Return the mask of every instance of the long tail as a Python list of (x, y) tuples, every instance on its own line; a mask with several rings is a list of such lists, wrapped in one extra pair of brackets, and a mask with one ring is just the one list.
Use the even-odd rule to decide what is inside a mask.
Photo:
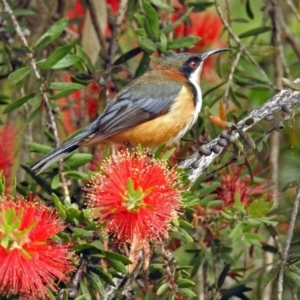
[(47, 167), (65, 157), (80, 147), (81, 142), (85, 141), (85, 140), (89, 139), (89, 137), (93, 135), (96, 130), (95, 125), (96, 122), (94, 122), (82, 130), (82, 132), (77, 135), (69, 140), (68, 140), (52, 151), (39, 159), (32, 167), (31, 165), (31, 170), (35, 171), (39, 171), (36, 173), (39, 173), (46, 169)]

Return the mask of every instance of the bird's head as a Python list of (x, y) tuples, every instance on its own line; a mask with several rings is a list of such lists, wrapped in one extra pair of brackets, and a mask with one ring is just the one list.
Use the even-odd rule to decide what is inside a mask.
[(195, 82), (199, 82), (200, 75), (203, 63), (206, 59), (213, 55), (225, 51), (229, 51), (233, 49), (227, 48), (221, 48), (206, 52), (201, 54), (189, 53), (181, 53), (175, 54), (166, 58), (161, 62), (159, 67), (162, 68), (170, 69), (178, 71), (186, 76), (190, 80)]

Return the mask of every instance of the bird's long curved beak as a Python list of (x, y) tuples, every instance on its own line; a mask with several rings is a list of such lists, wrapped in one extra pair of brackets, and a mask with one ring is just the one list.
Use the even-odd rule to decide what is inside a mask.
[(228, 48), (219, 48), (221, 49), (217, 49), (213, 50), (200, 54), (200, 57), (202, 60), (203, 61), (209, 57), (215, 54), (226, 51), (231, 51), (234, 49)]

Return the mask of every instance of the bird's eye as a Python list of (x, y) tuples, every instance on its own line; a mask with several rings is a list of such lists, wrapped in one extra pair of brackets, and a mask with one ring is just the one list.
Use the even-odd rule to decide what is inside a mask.
[(195, 61), (191, 61), (190, 63), (190, 67), (193, 69), (195, 69), (197, 66), (197, 62)]

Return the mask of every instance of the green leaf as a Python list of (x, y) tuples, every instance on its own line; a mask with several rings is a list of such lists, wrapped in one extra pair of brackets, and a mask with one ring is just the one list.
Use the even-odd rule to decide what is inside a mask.
[(5, 249), (7, 249), (9, 244), (10, 239), (9, 238), (8, 236), (4, 236), (1, 240), (1, 246)]
[(246, 12), (249, 18), (252, 20), (254, 19), (254, 15), (251, 8), (250, 1), (251, 0), (246, 0)]
[(139, 47), (135, 47), (137, 48), (134, 48), (130, 50), (122, 55), (115, 61), (113, 65), (119, 65), (123, 63), (124, 63), (137, 55), (142, 52), (142, 49)]
[(51, 26), (37, 41), (34, 46), (34, 48), (41, 48), (40, 46), (46, 47), (48, 45), (58, 38), (64, 30), (68, 24), (68, 18), (62, 18)]
[(176, 149), (177, 148), (172, 148), (163, 153), (163, 155), (161, 157), (162, 160), (167, 160), (172, 156)]
[(53, 189), (57, 189), (59, 187), (60, 183), (60, 179), (59, 174), (56, 174), (53, 178), (51, 182), (51, 188)]
[(228, 92), (230, 92), (231, 100), (233, 103), (234, 104), (239, 108), (243, 108), (242, 107), (240, 103), (236, 94), (232, 88), (233, 87), (230, 87), (230, 91)]
[(217, 283), (218, 290), (219, 289), (223, 286), (223, 285), (225, 281), (227, 275), (229, 271), (231, 266), (230, 264), (226, 264), (223, 269), (220, 275), (219, 276)]
[(106, 259), (113, 268), (117, 271), (122, 273), (123, 274), (127, 274), (127, 270), (123, 263), (114, 259), (109, 258), (111, 257), (106, 257)]
[(80, 57), (76, 55), (67, 54), (69, 55), (67, 55), (53, 66), (52, 67), (51, 69), (54, 70), (67, 68), (74, 65), (75, 65), (78, 61), (79, 63)]
[(202, 184), (200, 188), (200, 193), (199, 191), (198, 197), (201, 198), (211, 193), (217, 189), (220, 185), (220, 184), (218, 181), (217, 183), (207, 184)]
[(161, 32), (165, 34), (167, 34), (171, 32), (177, 27), (185, 20), (186, 20), (191, 12), (192, 12), (193, 8), (189, 8), (183, 15), (174, 22), (173, 22), (167, 26), (162, 29)]
[(179, 225), (181, 228), (190, 229), (194, 229), (194, 226), (190, 223), (184, 220), (180, 219), (179, 224)]
[(203, 198), (199, 201), (199, 204), (204, 207), (205, 207), (212, 201), (216, 198), (217, 194), (212, 194), (208, 196)]
[(242, 212), (244, 211), (244, 208), (241, 201), (241, 195), (236, 193), (234, 196), (234, 201), (235, 199), (234, 205), (235, 203), (235, 209), (236, 207), (237, 211)]
[(179, 289), (178, 292), (178, 293), (182, 295), (187, 299), (189, 298), (193, 298), (197, 297), (197, 295), (189, 289), (185, 288), (181, 288), (183, 289)]
[(79, 90), (77, 89), (68, 89), (64, 90), (60, 92), (55, 94), (56, 95), (51, 96), (51, 99), (54, 100), (61, 99), (59, 98), (65, 97)]
[(224, 203), (224, 201), (222, 200), (212, 200), (214, 201), (210, 201), (207, 205), (208, 208), (215, 208), (223, 205)]
[(165, 142), (164, 144), (161, 145), (155, 150), (154, 157), (156, 159), (160, 158), (162, 153), (166, 146)]
[(80, 288), (83, 295), (84, 293), (85, 297), (84, 299), (87, 300), (92, 300), (92, 297), (88, 289), (87, 285), (86, 278), (83, 278), (80, 282)]
[(71, 230), (75, 233), (84, 237), (91, 237), (95, 234), (92, 232), (81, 228), (75, 227), (71, 227)]
[(69, 157), (65, 162), (68, 167), (71, 168), (76, 168), (81, 166), (92, 160), (93, 156), (92, 154), (88, 153), (75, 153)]
[(54, 193), (52, 193), (51, 196), (52, 202), (53, 200), (54, 205), (59, 212), (62, 213), (62, 211), (65, 218), (65, 208), (61, 202), (61, 201), (58, 196)]
[(192, 281), (192, 280), (181, 278), (179, 278), (176, 283), (177, 283), (178, 287), (181, 288), (186, 288), (190, 287), (195, 286), (195, 282)]
[(264, 27), (260, 27), (249, 30), (239, 35), (239, 37), (240, 39), (252, 36), (256, 36), (263, 33), (270, 31), (272, 28), (273, 27), (265, 26)]
[(12, 81), (12, 83), (16, 85), (17, 84), (21, 81), (26, 77), (27, 77), (32, 70), (30, 67), (22, 67), (11, 73), (8, 78)]
[(0, 92), (0, 100), (6, 100), (10, 99), (10, 96), (4, 94)]
[(176, 230), (177, 231), (173, 230), (170, 233), (171, 236), (185, 243), (192, 242), (193, 242), (193, 238), (184, 230), (180, 228), (177, 227)]
[(161, 0), (150, 0), (152, 4), (162, 9), (163, 10), (165, 10), (169, 12), (173, 12), (174, 10), (171, 6), (165, 3)]
[(68, 82), (51, 82), (49, 86), (49, 89), (62, 91), (68, 89), (74, 89), (79, 90), (83, 88), (84, 86), (84, 85), (76, 83)]
[(199, 12), (204, 11), (209, 7), (215, 4), (212, 2), (202, 2), (202, 0), (199, 4), (199, 2), (190, 2), (189, 1), (188, 6), (193, 8), (193, 12)]
[(115, 286), (115, 284), (111, 277), (111, 274), (104, 272), (102, 266), (94, 265), (88, 265), (88, 269), (93, 271), (95, 273), (99, 275), (102, 280), (109, 284), (113, 286)]
[(28, 95), (27, 95), (18, 99), (6, 106), (6, 107), (3, 112), (5, 114), (10, 112), (21, 106), (26, 103), (37, 94), (33, 93)]
[(50, 54), (48, 58), (44, 60), (39, 62), (41, 68), (45, 70), (49, 70), (69, 54), (73, 46), (73, 45), (69, 44), (71, 45), (66, 45), (58, 48), (53, 52)]
[(53, 150), (53, 147), (46, 145), (33, 142), (29, 142), (28, 145), (30, 148), (36, 152), (37, 152), (41, 153), (46, 154)]
[(150, 61), (150, 57), (148, 53), (144, 53), (144, 54), (139, 64), (139, 65), (136, 70), (135, 75), (134, 77), (136, 78), (144, 74), (148, 68)]
[(19, 17), (20, 16), (32, 16), (36, 15), (36, 12), (32, 10), (28, 9), (17, 8), (13, 10), (14, 15)]
[(163, 284), (158, 288), (157, 293), (158, 296), (162, 295), (165, 291), (166, 292), (169, 287), (169, 283), (167, 282)]
[(130, 260), (126, 257), (117, 253), (113, 252), (105, 251), (106, 258), (107, 257), (108, 257), (115, 260), (119, 261), (126, 265), (133, 263), (130, 261), (132, 260)]
[(158, 14), (154, 8), (149, 4), (149, 2), (144, 0), (142, 3), (143, 3), (143, 7), (152, 32), (155, 40), (159, 40), (160, 33), (159, 28), (159, 21)]
[(90, 177), (89, 175), (85, 173), (80, 171), (70, 170), (71, 171), (66, 171), (65, 174), (75, 179), (89, 179)]
[(188, 48), (192, 46), (197, 43), (197, 42), (201, 40), (201, 38), (196, 36), (185, 36), (187, 37), (178, 38), (171, 41), (168, 41), (168, 50), (184, 48)]
[(160, 48), (162, 52), (165, 52), (167, 49), (168, 44), (168, 40), (165, 34), (164, 33), (160, 33)]
[(155, 52), (157, 50), (156, 45), (153, 41), (146, 37), (142, 36), (137, 36), (137, 40), (139, 45), (145, 52), (150, 53)]
[(238, 223), (233, 229), (230, 233), (229, 237), (235, 240), (243, 234), (243, 225), (242, 223)]
[(26, 122), (27, 124), (34, 120), (36, 116), (40, 113), (41, 109), (40, 105), (38, 105), (29, 115), (27, 119), (26, 117)]
[(76, 49), (75, 47), (76, 53), (76, 54), (83, 62), (87, 67), (89, 71), (93, 74), (97, 73), (89, 57), (86, 53), (80, 46), (76, 44)]
[(100, 292), (100, 294), (104, 297), (106, 297), (106, 291), (102, 282), (98, 275), (92, 272), (88, 272), (87, 275), (91, 281), (92, 284), (95, 290)]
[(136, 13), (134, 16), (140, 24), (141, 28), (140, 28), (136, 30), (135, 29), (135, 33), (140, 36), (146, 37), (147, 36), (151, 36), (152, 32), (148, 19), (144, 16)]
[(99, 250), (104, 250), (104, 246), (102, 242), (98, 240), (94, 240), (93, 242), (89, 243), (89, 246), (91, 246)]

